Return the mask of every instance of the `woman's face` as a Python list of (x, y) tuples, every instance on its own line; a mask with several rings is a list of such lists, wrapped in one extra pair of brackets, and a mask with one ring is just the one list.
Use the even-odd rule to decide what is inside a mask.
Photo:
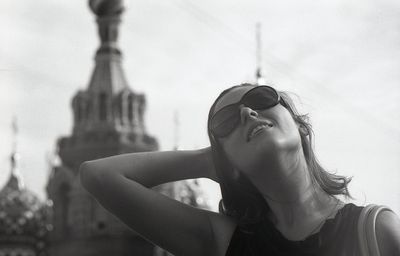
[[(287, 109), (280, 104), (271, 108), (257, 111), (243, 105), (239, 106), (240, 122), (228, 136), (221, 138), (217, 138), (223, 149), (228, 159), (235, 168), (250, 177), (256, 175), (257, 171), (277, 163), (277, 160), (281, 160), (285, 158), (285, 154), (296, 151), (301, 150), (301, 141), (298, 126)], [(251, 86), (240, 86), (232, 89), (219, 99), (214, 108), (214, 113), (226, 106), (238, 102), (246, 92), (255, 87)]]

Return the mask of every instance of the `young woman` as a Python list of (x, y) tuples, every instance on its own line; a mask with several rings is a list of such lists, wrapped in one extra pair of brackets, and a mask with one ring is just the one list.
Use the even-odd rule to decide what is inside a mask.
[[(336, 195), (350, 196), (347, 189), (349, 178), (328, 173), (318, 164), (312, 149), (312, 129), (305, 116), (298, 114), (290, 98), (284, 92), (278, 92), (271, 87), (243, 84), (225, 90), (217, 99), (209, 111), (208, 128), (211, 147), (192, 151), (152, 152), (125, 154), (83, 163), (80, 172), (82, 184), (103, 206), (148, 240), (177, 255), (319, 255), (346, 256), (361, 255), (357, 239), (357, 221), (363, 207), (343, 203)], [(221, 214), (194, 208), (161, 195), (148, 188), (167, 182), (200, 177), (210, 178), (220, 183), (223, 199), (220, 204)], [(376, 229), (379, 251), (382, 256), (400, 255), (400, 220), (392, 211), (383, 211), (378, 215)]]

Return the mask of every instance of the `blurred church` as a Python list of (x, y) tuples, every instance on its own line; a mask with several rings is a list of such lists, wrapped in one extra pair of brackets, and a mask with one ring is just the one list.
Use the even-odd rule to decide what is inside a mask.
[[(24, 186), (22, 178), (18, 169), (17, 134), (16, 123), (14, 127), (15, 141), (11, 156), (11, 172), (8, 182), (0, 191), (0, 256), (129, 256), (134, 255), (147, 256), (165, 256), (171, 254), (146, 241), (102, 208), (80, 185), (78, 171), (79, 165), (84, 161), (125, 153), (159, 150), (157, 139), (147, 133), (144, 118), (146, 106), (146, 97), (130, 88), (123, 71), (122, 62), (122, 54), (117, 44), (118, 28), (124, 8), (122, 0), (90, 0), (88, 5), (97, 18), (98, 31), (101, 43), (95, 55), (95, 66), (87, 88), (76, 93), (72, 100), (73, 120), (73, 127), (71, 136), (59, 138), (57, 142), (58, 158), (52, 165), (46, 189), (49, 200), (42, 202)], [(209, 208), (197, 180), (190, 180), (161, 185), (154, 189), (175, 199), (196, 207)]]
[(51, 221), (52, 213), (52, 206), (50, 201), (45, 202), (41, 202), (37, 196), (31, 191), (25, 187), (19, 168), (19, 157), (17, 146), (17, 124), (15, 119), (13, 122), (13, 146), (10, 158), (11, 169), (9, 178), (5, 185), (0, 191), (0, 256), (47, 256), (49, 237), (49, 233), (52, 229)]

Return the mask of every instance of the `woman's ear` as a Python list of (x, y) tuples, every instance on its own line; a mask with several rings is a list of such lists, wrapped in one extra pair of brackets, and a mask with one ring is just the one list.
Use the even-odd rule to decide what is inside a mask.
[(300, 123), (300, 125), (298, 122), (298, 127), (300, 134), (304, 136), (308, 136), (309, 134), (309, 133), (308, 129), (304, 125)]

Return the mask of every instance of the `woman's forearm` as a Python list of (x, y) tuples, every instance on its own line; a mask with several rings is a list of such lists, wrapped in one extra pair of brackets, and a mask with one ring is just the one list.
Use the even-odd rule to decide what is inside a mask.
[(216, 177), (210, 154), (209, 147), (204, 149), (185, 151), (144, 152), (140, 153), (133, 153), (114, 156), (86, 162), (82, 164), (80, 168), (81, 178), (84, 184), (88, 179), (96, 179), (101, 177), (105, 177), (109, 175), (122, 175), (127, 178), (135, 181), (146, 187), (152, 187), (160, 184), (179, 180), (197, 178), (203, 177), (212, 179), (216, 181)]
[(214, 223), (222, 223), (217, 227), (229, 225), (229, 229), (234, 229), (232, 221), (227, 217), (208, 211), (195, 208), (161, 194), (149, 188), (162, 183), (185, 179), (202, 177), (213, 178), (212, 172), (214, 168), (210, 156), (210, 150), (206, 148), (201, 150), (160, 152), (146, 152), (121, 155), (85, 162), (80, 166), (80, 176), (82, 184), (90, 194), (94, 196), (101, 205), (139, 234), (153, 243), (177, 255), (216, 255), (218, 249), (214, 240)]

